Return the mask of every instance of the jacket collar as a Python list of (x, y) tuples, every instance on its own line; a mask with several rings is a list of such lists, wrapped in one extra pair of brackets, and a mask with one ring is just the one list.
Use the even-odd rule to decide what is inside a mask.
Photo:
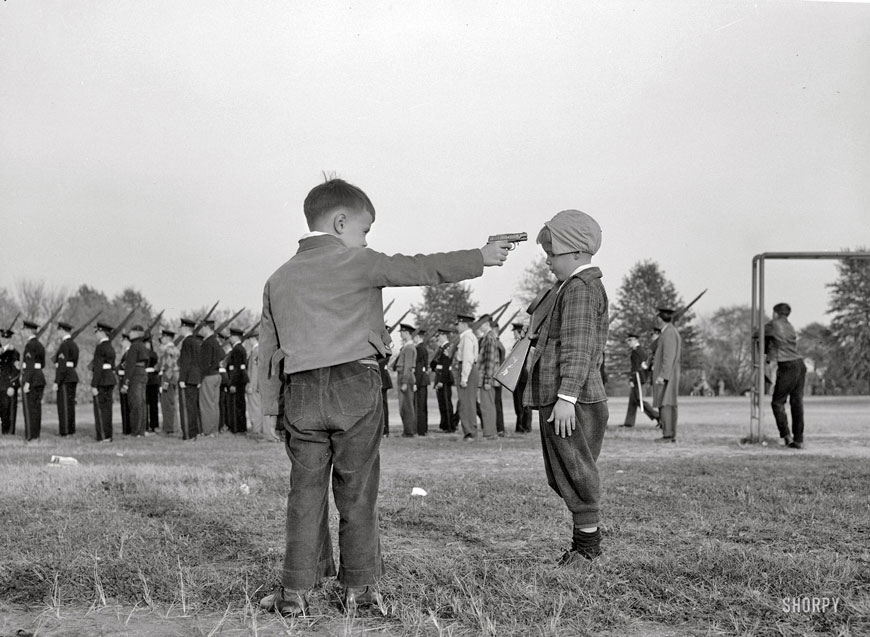
[(310, 236), (300, 239), (298, 253), (318, 248), (330, 246), (344, 247), (343, 243), (336, 235), (326, 234), (320, 235)]

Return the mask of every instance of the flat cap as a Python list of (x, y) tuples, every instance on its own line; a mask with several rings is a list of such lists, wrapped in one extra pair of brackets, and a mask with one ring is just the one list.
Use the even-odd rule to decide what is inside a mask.
[(546, 222), (537, 237), (537, 242), (542, 243), (542, 235), (546, 236), (545, 230), (549, 231), (553, 254), (557, 255), (569, 253), (580, 252), (595, 255), (601, 246), (602, 234), (600, 226), (596, 220), (586, 213), (577, 210), (569, 209), (557, 213), (550, 221)]

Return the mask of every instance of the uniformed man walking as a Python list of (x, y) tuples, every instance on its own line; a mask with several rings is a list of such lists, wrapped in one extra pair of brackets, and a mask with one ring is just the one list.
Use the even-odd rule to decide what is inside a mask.
[(25, 441), (39, 440), (41, 431), (41, 412), (43, 395), (46, 382), (43, 371), (45, 363), (45, 349), (36, 336), (39, 326), (34, 322), (26, 320), (22, 322), (23, 334), (26, 339), (21, 368), (21, 382), (24, 395), (24, 401), (23, 410), (25, 418)]
[(57, 325), (62, 335), (60, 344), (52, 359), (56, 367), (54, 384), (53, 389), (55, 390), (59, 422), (59, 435), (64, 436), (75, 434), (75, 416), (76, 390), (79, 379), (76, 370), (79, 357), (79, 348), (71, 336), (73, 325), (63, 321), (58, 321)]
[(90, 366), (91, 374), (91, 392), (94, 398), (95, 433), (97, 442), (111, 442), (113, 437), (113, 391), (116, 381), (114, 373), (116, 353), (109, 338), (114, 328), (104, 323), (98, 322), (95, 329), (98, 338), (98, 342)]

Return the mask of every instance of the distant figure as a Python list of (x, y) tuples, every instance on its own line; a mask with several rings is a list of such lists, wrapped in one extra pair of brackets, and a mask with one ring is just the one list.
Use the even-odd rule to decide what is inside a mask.
[(417, 435), (426, 436), (428, 432), (428, 396), (429, 374), (428, 370), (429, 354), (425, 341), (426, 330), (418, 328), (415, 332), (413, 339), (416, 349), (416, 354), (414, 375), (415, 379), (415, 406), (417, 418)]
[(417, 351), (413, 341), (413, 335), (415, 328), (409, 324), (400, 324), (400, 334), (403, 344), (395, 363), (397, 378), (400, 416), (403, 424), (403, 437), (415, 437), (417, 430), (416, 389), (415, 374)]
[(151, 335), (147, 334), (144, 342), (148, 350), (149, 356), (146, 371), (147, 375), (146, 388), (147, 428), (149, 432), (156, 433), (159, 427), (160, 395), (161, 383), (159, 371), (159, 356), (154, 347)]
[(117, 383), (119, 394), (119, 401), (122, 430), (122, 434), (127, 435), (131, 434), (129, 411), (129, 403), (126, 383), (125, 360), (131, 344), (130, 335), (127, 333), (121, 333), (121, 356), (116, 368), (117, 379)]
[(114, 372), (116, 353), (111, 343), (110, 338), (113, 328), (105, 323), (97, 322), (95, 329), (98, 341), (90, 364), (91, 376), (91, 392), (93, 396), (95, 424), (95, 437), (98, 442), (111, 442), (113, 438), (113, 391), (116, 381)]
[(75, 434), (75, 416), (76, 390), (79, 379), (76, 370), (79, 357), (79, 349), (71, 334), (73, 326), (65, 321), (58, 321), (57, 326), (61, 334), (61, 341), (52, 360), (56, 366), (54, 386), (56, 397), (59, 425), (59, 435), (64, 436)]
[(162, 328), (160, 341), (162, 346), (159, 353), (158, 364), (158, 372), (161, 381), (160, 398), (163, 420), (163, 433), (167, 435), (174, 434), (176, 427), (176, 421), (179, 371), (178, 364), (179, 352), (174, 343), (176, 332)]
[(499, 354), (496, 335), (492, 329), (490, 314), (480, 317), (477, 332), (479, 338), (478, 345), (479, 349), (478, 362), (480, 372), (479, 397), (483, 435), (484, 439), (490, 440), (497, 438), (494, 378), (499, 365)]
[(475, 317), (465, 314), (457, 314), (456, 329), (460, 337), (453, 357), (453, 376), (457, 386), (457, 410), (463, 431), (463, 439), (467, 441), (474, 441), (477, 431), (477, 402), (476, 395), (480, 375), (477, 361), (479, 353), (478, 342), (471, 327)]
[[(523, 405), (522, 396), (525, 385), (526, 377), (525, 373), (523, 372), (512, 395), (514, 409), (517, 420), (514, 432), (523, 434), (532, 432), (532, 409)], [(514, 338), (514, 346), (524, 337), (526, 330), (526, 325), (520, 322), (512, 323), (512, 330)]]
[(445, 432), (455, 431), (456, 426), (454, 416), (452, 397), (453, 380), (451, 370), (451, 352), (452, 346), (448, 339), (453, 330), (440, 326), (437, 330), (437, 346), (436, 351), (430, 363), (430, 367), (434, 375), (434, 383), (440, 416), (439, 429)]
[(626, 343), (630, 349), (629, 392), (628, 408), (626, 414), (623, 427), (631, 427), (635, 426), (637, 408), (642, 406), (645, 415), (654, 422), (658, 422), (659, 414), (643, 396), (643, 387), (646, 383), (649, 374), (646, 351), (640, 344), (638, 335), (634, 333), (628, 333)]
[(130, 339), (131, 343), (124, 359), (124, 388), (128, 402), (130, 435), (141, 438), (145, 434), (147, 422), (146, 401), (147, 368), (149, 364), (151, 352), (147, 348), (144, 342), (145, 331), (143, 325), (134, 325), (130, 331)]
[[(2, 435), (8, 435), (15, 434), (20, 367), (20, 354), (9, 341), (0, 350), (0, 423), (2, 423)], [(8, 341), (14, 334), (13, 330), (0, 330), (0, 336)]]
[(204, 338), (200, 347), (199, 360), (201, 379), (199, 394), (199, 404), (201, 428), (201, 434), (205, 436), (214, 436), (218, 432), (220, 420), (220, 397), (221, 377), (220, 373), (221, 363), (225, 355), (214, 329), (214, 320), (207, 320), (202, 327), (202, 333)]
[(46, 382), (43, 371), (45, 364), (45, 348), (38, 339), (37, 334), (39, 327), (36, 323), (25, 320), (23, 324), (23, 334), (26, 338), (21, 367), (21, 382), (24, 395), (25, 441), (39, 440), (41, 431), (42, 401)]
[[(770, 340), (770, 357), (777, 365), (775, 382), (772, 398), (772, 409), (780, 436), (787, 447), (798, 449), (803, 447), (804, 418), (803, 409), (803, 397), (807, 370), (803, 359), (798, 352), (796, 332), (788, 319), (792, 309), (788, 303), (778, 303), (773, 308), (774, 317), (765, 327), (765, 331)], [(791, 432), (789, 430), (788, 418), (784, 406), (787, 398), (789, 400), (792, 419)]]
[(675, 311), (668, 308), (659, 308), (657, 316), (658, 325), (660, 332), (656, 347), (653, 363), (654, 393), (654, 407), (658, 408), (662, 427), (662, 437), (655, 442), (672, 443), (676, 441), (676, 431), (678, 415), (677, 408), (681, 366), (680, 360), (681, 354), (681, 338), (676, 328), (672, 323)]
[(231, 425), (230, 430), (235, 434), (245, 434), (247, 430), (247, 421), (246, 388), (250, 381), (247, 362), (248, 355), (243, 343), (244, 331), (237, 328), (230, 328), (230, 342), (232, 346), (227, 363), (227, 371), (229, 382), (229, 421)]

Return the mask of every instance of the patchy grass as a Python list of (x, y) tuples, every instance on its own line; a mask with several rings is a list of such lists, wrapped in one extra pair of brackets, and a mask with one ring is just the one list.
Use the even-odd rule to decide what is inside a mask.
[[(605, 559), (566, 571), (553, 563), (570, 541), (570, 515), (544, 481), (538, 434), (468, 445), (440, 432), (418, 439), (385, 438), (382, 450), (381, 520), (387, 570), (382, 582), (388, 616), (346, 617), (340, 607), (338, 586), (329, 581), (312, 595), (312, 617), (288, 622), (255, 608), (260, 596), (275, 585), (283, 551), (284, 506), (290, 466), (281, 446), (227, 435), (188, 443), (161, 435), (100, 445), (89, 440), (86, 422), (73, 440), (50, 436), (35, 445), (0, 438), (0, 586), (1, 636), (23, 627), (44, 635), (135, 634), (160, 635), (376, 634), (470, 635), (858, 635), (870, 633), (870, 511), (868, 505), (870, 399), (808, 400), (807, 450), (739, 446), (748, 409), (744, 399), (687, 400), (681, 412), (680, 443), (662, 448), (651, 443), (657, 432), (645, 424), (631, 430), (610, 427), (600, 463), (604, 488)], [(838, 612), (784, 612), (783, 598), (838, 597)], [(76, 456), (78, 466), (48, 466), (51, 454)], [(611, 400), (611, 424), (621, 423), (625, 400)], [(426, 498), (410, 497), (413, 486), (426, 488)]]

